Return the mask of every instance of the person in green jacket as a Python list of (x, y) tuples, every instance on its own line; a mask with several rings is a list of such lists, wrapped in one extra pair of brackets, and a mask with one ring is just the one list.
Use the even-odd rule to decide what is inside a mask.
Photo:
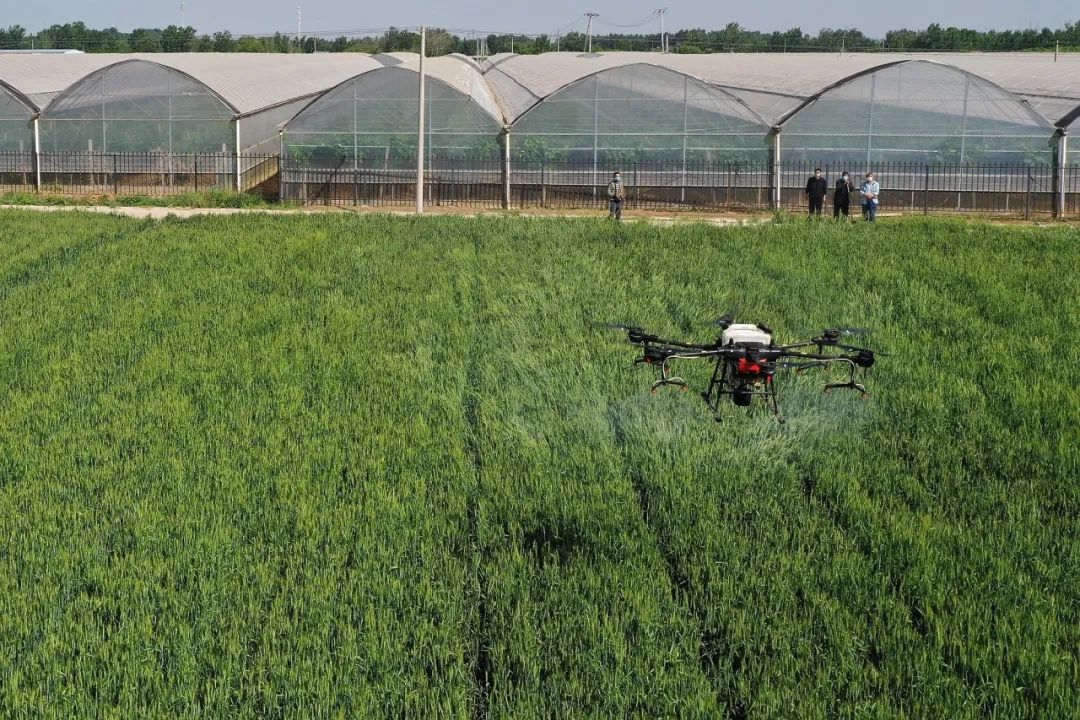
[(621, 220), (621, 210), (624, 197), (620, 171), (616, 171), (613, 175), (612, 181), (608, 185), (607, 191), (609, 202), (609, 217), (617, 220)]

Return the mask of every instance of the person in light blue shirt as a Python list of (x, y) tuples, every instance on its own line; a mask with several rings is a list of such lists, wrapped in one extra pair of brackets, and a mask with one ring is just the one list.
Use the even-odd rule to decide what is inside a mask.
[(870, 222), (874, 222), (876, 217), (876, 212), (878, 205), (878, 198), (880, 190), (880, 185), (875, 179), (874, 172), (868, 172), (860, 186), (860, 193), (862, 197), (862, 207), (864, 219)]

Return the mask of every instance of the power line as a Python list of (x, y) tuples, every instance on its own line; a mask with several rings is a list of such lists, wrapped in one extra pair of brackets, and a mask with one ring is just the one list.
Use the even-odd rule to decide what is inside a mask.
[(608, 22), (601, 17), (598, 21), (598, 23), (609, 27), (620, 28), (635, 28), (647, 24), (659, 11), (654, 11), (637, 22), (629, 24), (619, 24)]

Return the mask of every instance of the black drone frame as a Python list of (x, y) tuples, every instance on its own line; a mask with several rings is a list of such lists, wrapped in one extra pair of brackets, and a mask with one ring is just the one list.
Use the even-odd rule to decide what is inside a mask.
[[(650, 386), (653, 393), (666, 386), (678, 387), (685, 391), (690, 389), (689, 383), (681, 377), (672, 375), (672, 361), (702, 359), (714, 361), (714, 367), (707, 389), (700, 394), (718, 422), (722, 419), (718, 404), (723, 396), (730, 396), (735, 406), (749, 406), (755, 397), (761, 397), (779, 422), (783, 423), (776, 392), (775, 374), (778, 369), (794, 369), (797, 373), (834, 364), (847, 365), (851, 372), (845, 382), (828, 382), (823, 389), (826, 393), (838, 388), (857, 390), (865, 400), (868, 390), (855, 380), (857, 368), (870, 368), (875, 362), (875, 351), (840, 343), (842, 329), (829, 329), (813, 339), (789, 344), (755, 347), (722, 343), (722, 336), (711, 344), (699, 344), (667, 339), (648, 333), (638, 327), (608, 326), (627, 331), (629, 342), (642, 348), (642, 354), (634, 364), (647, 364), (658, 368), (659, 378)], [(758, 328), (771, 336), (771, 329), (759, 323)]]

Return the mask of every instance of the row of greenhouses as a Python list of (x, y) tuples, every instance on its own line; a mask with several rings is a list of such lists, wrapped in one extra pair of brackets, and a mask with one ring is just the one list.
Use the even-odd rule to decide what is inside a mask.
[[(1069, 147), (1068, 130), (1080, 114), (1080, 54), (732, 54), (692, 55), (617, 52), (597, 54), (498, 55), (480, 61), (457, 55), (425, 59), (424, 147), (431, 165), (465, 159), (512, 163), (590, 163), (602, 169), (636, 163), (766, 165), (800, 162), (865, 169), (889, 163), (1062, 168), (1080, 159), (1080, 141)], [(206, 153), (222, 156), (222, 174), (241, 176), (270, 155), (291, 167), (352, 169), (405, 167), (415, 163), (419, 131), (419, 57), (412, 54), (192, 54), (140, 55), (0, 53), (0, 152), (21, 153), (38, 169), (81, 171), (102, 165), (101, 155), (143, 154), (159, 158)]]

